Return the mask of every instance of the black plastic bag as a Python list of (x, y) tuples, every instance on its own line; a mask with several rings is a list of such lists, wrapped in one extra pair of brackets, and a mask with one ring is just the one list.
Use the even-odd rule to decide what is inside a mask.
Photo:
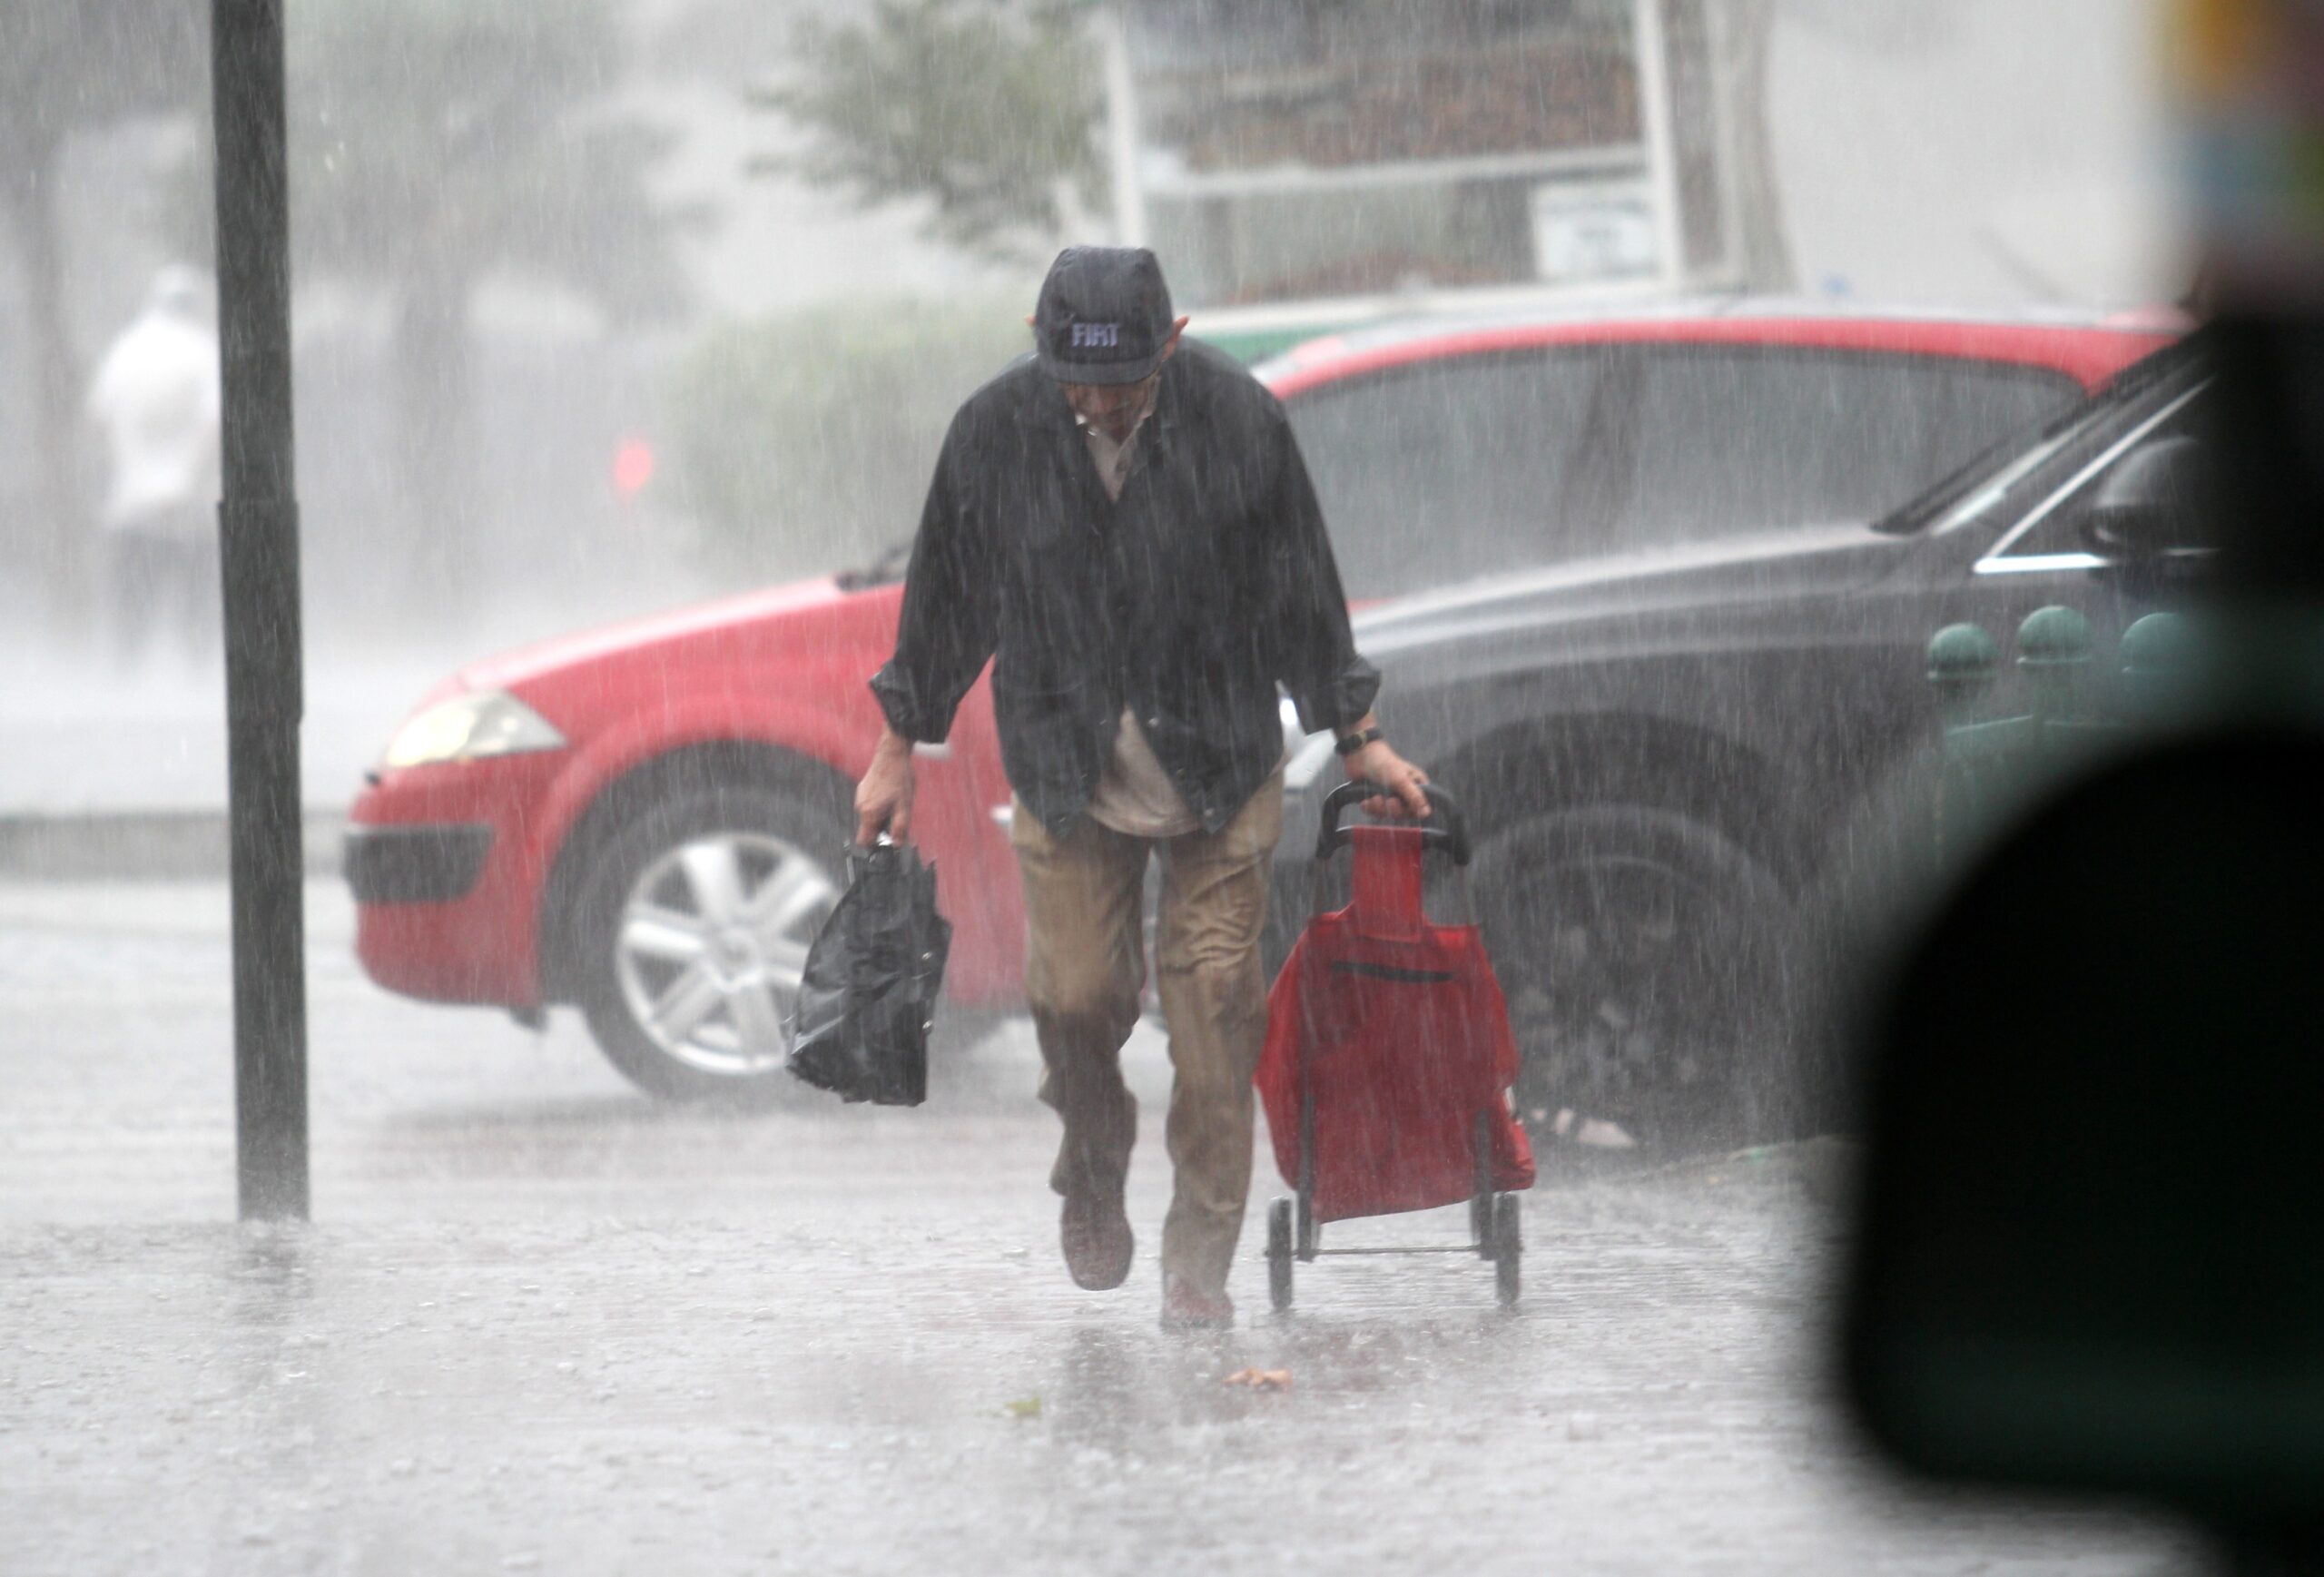
[(855, 1102), (918, 1106), (926, 1097), (928, 1034), (949, 949), (952, 928), (936, 911), (935, 872), (910, 846), (882, 843), (848, 851), (848, 887), (809, 951), (793, 1019), (786, 1066), (795, 1077)]

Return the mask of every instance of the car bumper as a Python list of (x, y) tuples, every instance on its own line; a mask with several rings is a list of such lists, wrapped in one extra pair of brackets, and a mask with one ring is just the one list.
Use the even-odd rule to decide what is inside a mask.
[(492, 845), (494, 831), (490, 824), (450, 824), (349, 826), (342, 843), (343, 872), (358, 904), (438, 903), (458, 901), (474, 890)]
[(556, 752), (383, 773), (350, 808), (343, 869), (357, 906), (356, 952), (369, 977), (387, 990), (428, 1000), (531, 1009), (543, 1003), (537, 941), (545, 860), (537, 843), (542, 807), (561, 764)]

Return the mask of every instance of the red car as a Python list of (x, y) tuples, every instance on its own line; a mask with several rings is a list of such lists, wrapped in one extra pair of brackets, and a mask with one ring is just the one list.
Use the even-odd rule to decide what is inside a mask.
[[(579, 1005), (607, 1056), (639, 1086), (665, 1097), (745, 1096), (780, 1078), (783, 1019), (809, 941), (834, 897), (840, 853), (852, 835), (851, 789), (881, 722), (864, 681), (889, 654), (901, 597), (899, 555), (878, 569), (803, 583), (536, 646), (468, 666), (422, 699), (353, 807), (344, 862), (359, 908), (358, 955), (382, 987), (435, 1001), (500, 1006), (530, 1021), (552, 1003)], [(1623, 545), (1868, 517), (1901, 502), (1994, 442), (2030, 428), (2171, 337), (2157, 322), (1849, 315), (1742, 306), (1687, 308), (1615, 320), (1532, 317), (1414, 324), (1316, 341), (1258, 370), (1290, 410), (1323, 500), (1351, 596), (1373, 600)], [(1006, 1010), (1019, 1000), (1023, 923), (989, 691), (979, 684), (944, 748), (923, 752), (915, 835), (940, 866), (943, 900), (957, 930), (947, 987), (961, 1009)], [(1730, 457), (1757, 457), (1741, 478)]]

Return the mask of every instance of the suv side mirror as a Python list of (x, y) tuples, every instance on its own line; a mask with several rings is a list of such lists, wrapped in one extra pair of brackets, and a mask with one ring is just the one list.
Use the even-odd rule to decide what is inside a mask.
[(2115, 563), (2153, 563), (2175, 550), (2200, 547), (2211, 537), (2205, 501), (2215, 496), (2208, 488), (2201, 445), (2191, 437), (2155, 439), (2132, 451), (2106, 476), (2082, 525), (2082, 535), (2092, 551)]

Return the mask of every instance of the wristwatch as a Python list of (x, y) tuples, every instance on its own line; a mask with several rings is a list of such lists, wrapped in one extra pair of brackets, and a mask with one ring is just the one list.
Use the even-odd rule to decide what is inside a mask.
[(1366, 728), (1336, 740), (1334, 747), (1336, 753), (1343, 757), (1351, 756), (1368, 744), (1385, 739), (1383, 731), (1375, 726)]

